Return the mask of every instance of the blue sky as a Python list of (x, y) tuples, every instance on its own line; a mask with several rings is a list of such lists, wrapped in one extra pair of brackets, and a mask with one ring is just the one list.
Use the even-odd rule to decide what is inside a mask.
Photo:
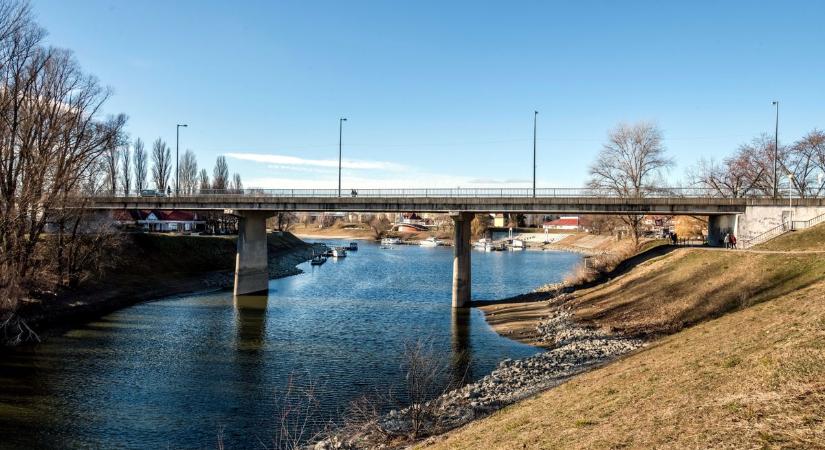
[(230, 170), (240, 172), (247, 187), (336, 187), (337, 181), (338, 118), (344, 116), (344, 188), (395, 187), (515, 186), (531, 183), (533, 110), (538, 109), (538, 186), (581, 186), (608, 130), (620, 122), (655, 121), (663, 129), (666, 146), (678, 164), (669, 175), (677, 181), (698, 157), (722, 158), (759, 133), (773, 132), (773, 99), (781, 101), (780, 140), (790, 141), (816, 127), (825, 128), (825, 2), (775, 1), (628, 1), (500, 2), (356, 1), (272, 2), (31, 0), (39, 21), (49, 32), (48, 43), (74, 50), (84, 68), (114, 90), (106, 111), (129, 114), (129, 133), (148, 142), (161, 137), (174, 147), (176, 122), (190, 124), (181, 134), (181, 152), (190, 147), (210, 172), (216, 156), (227, 154)]

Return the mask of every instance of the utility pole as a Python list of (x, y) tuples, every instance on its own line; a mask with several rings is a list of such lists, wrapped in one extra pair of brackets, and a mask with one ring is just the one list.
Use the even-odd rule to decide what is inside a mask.
[(536, 196), (536, 139), (537, 121), (537, 117), (538, 111), (534, 111), (534, 118), (533, 141), (533, 198), (537, 197)]
[(179, 196), (179, 180), (180, 176), (179, 167), (179, 129), (182, 127), (187, 127), (187, 124), (176, 124), (176, 163), (175, 194), (176, 197)]
[(774, 171), (774, 199), (778, 198), (778, 135), (779, 113), (779, 101), (773, 101), (772, 103), (776, 108), (775, 133)]
[(347, 121), (347, 118), (339, 118), (339, 156), (338, 191), (338, 197), (341, 198), (341, 182), (342, 160), (342, 125), (343, 121)]

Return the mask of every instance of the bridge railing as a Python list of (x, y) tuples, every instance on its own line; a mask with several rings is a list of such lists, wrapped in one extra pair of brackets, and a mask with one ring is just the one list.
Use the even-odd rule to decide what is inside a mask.
[[(637, 195), (623, 195), (613, 190), (607, 189), (581, 188), (489, 188), (462, 188), (409, 188), (387, 189), (308, 189), (265, 189), (255, 188), (233, 189), (204, 189), (191, 192), (182, 192), (178, 195), (149, 190), (139, 192), (103, 191), (92, 195), (98, 197), (114, 197), (153, 198), (176, 197), (285, 197), (300, 198), (319, 197), (334, 198), (338, 197), (399, 198), (440, 198), (463, 197), (504, 198), (526, 198), (534, 196), (538, 198), (574, 198), (578, 197), (623, 198), (633, 197), (642, 198), (695, 198), (699, 197), (710, 198), (723, 198), (716, 190), (710, 189), (687, 187), (647, 188)], [(754, 194), (746, 198), (768, 198), (771, 196)]]

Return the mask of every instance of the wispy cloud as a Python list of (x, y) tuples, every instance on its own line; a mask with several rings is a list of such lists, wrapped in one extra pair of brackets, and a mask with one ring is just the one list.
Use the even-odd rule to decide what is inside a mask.
[(501, 184), (514, 185), (530, 184), (533, 181), (530, 179), (498, 179), (478, 178), (468, 180), (468, 183), (482, 185), (496, 185)]
[[(337, 168), (339, 163), (338, 160), (307, 159), (285, 155), (269, 154), (247, 153), (226, 153), (227, 157), (234, 159), (285, 166), (305, 166), (314, 167)], [(405, 166), (395, 163), (381, 161), (359, 160), (345, 160), (342, 161), (342, 167), (346, 169), (367, 170), (401, 171), (406, 169)]]

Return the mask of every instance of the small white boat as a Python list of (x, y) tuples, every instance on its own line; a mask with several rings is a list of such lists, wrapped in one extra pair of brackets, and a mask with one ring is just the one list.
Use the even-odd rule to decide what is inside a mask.
[(385, 246), (390, 245), (395, 245), (400, 244), (401, 240), (400, 238), (394, 237), (388, 237), (381, 239), (381, 244)]
[(332, 250), (332, 257), (336, 258), (340, 258), (348, 256), (347, 255), (346, 250), (342, 247), (334, 247)]
[(420, 241), (419, 245), (423, 247), (436, 247), (440, 245), (440, 241), (439, 241), (434, 237), (430, 237), (426, 239), (421, 241)]
[(481, 239), (480, 239), (474, 243), (473, 242), (473, 246), (479, 249), (486, 249), (490, 244), (491, 246), (492, 242), (489, 238), (483, 238)]
[(513, 239), (510, 244), (510, 247), (514, 249), (523, 249), (527, 246), (526, 245), (524, 241), (519, 239)]

